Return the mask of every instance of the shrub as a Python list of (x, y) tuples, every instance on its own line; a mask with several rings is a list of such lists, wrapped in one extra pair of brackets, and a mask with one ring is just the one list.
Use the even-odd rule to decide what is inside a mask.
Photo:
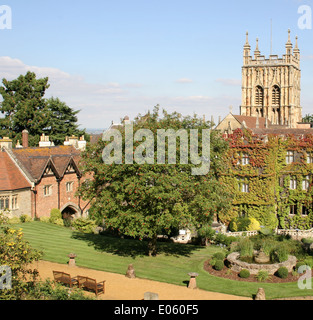
[(260, 223), (254, 218), (249, 218), (250, 222), (246, 231), (252, 231), (259, 230), (260, 228)]
[(256, 276), (257, 280), (260, 281), (264, 281), (268, 279), (269, 278), (269, 274), (268, 272), (264, 270), (260, 270)]
[(215, 264), (214, 265), (214, 269), (218, 271), (221, 271), (223, 269), (224, 265), (224, 261), (220, 260), (216, 260)]
[(50, 223), (50, 217), (48, 217), (42, 216), (44, 217), (40, 217), (40, 222), (49, 223)]
[(74, 220), (73, 219), (72, 225), (75, 229), (84, 233), (93, 233), (95, 229), (96, 225), (96, 223), (95, 221), (88, 218), (78, 218)]
[(241, 257), (252, 257), (253, 255), (253, 242), (248, 238), (243, 238), (239, 241), (238, 245), (238, 249)]
[(37, 272), (29, 266), (33, 262), (39, 260), (41, 256), (40, 252), (32, 248), (28, 242), (24, 239), (24, 235), (22, 229), (18, 230), (13, 229), (6, 225), (7, 220), (0, 211), (0, 265), (11, 267), (12, 275), (11, 279), (12, 281), (12, 290), (0, 290), (0, 300), (20, 300), (26, 289), (26, 285), (24, 281), (27, 278), (30, 282), (35, 280)]
[(226, 245), (227, 239), (228, 238), (225, 234), (219, 233), (217, 233), (215, 237), (215, 243), (217, 244), (221, 244)]
[(20, 218), (19, 217), (21, 223), (23, 223), (28, 222), (32, 220), (30, 216), (23, 214), (25, 215), (21, 215)]
[(229, 225), (229, 229), (234, 232), (239, 231), (250, 231), (259, 230), (260, 228), (260, 224), (255, 218), (249, 217), (240, 217), (232, 219)]
[(239, 239), (238, 237), (232, 236), (228, 236), (225, 240), (225, 245), (229, 246), (234, 242), (238, 241)]
[(259, 244), (259, 248), (257, 249), (263, 249), (264, 253), (267, 255), (271, 255), (271, 254), (275, 249), (277, 245), (277, 244), (273, 239), (269, 238), (263, 238)]
[(213, 255), (213, 259), (214, 258), (217, 260), (224, 260), (225, 258), (225, 253), (220, 251), (221, 252), (217, 252)]
[(302, 238), (301, 241), (302, 243), (307, 244), (312, 244), (313, 242), (313, 238)]
[(34, 283), (29, 289), (27, 296), (29, 300), (83, 300), (94, 300), (94, 297), (85, 296), (83, 291), (78, 288), (73, 288), (70, 290), (66, 287), (62, 285), (48, 279), (47, 280)]
[(214, 258), (212, 257), (209, 262), (212, 267), (214, 267), (216, 260), (217, 262), (216, 258)]
[(53, 222), (57, 219), (62, 219), (62, 215), (60, 210), (55, 208), (53, 209), (51, 209), (50, 214), (50, 222), (53, 223), (55, 223)]
[(207, 246), (209, 241), (214, 239), (215, 235), (215, 230), (209, 226), (204, 226), (198, 230), (198, 234), (200, 237), (205, 239), (205, 242)]
[(272, 261), (283, 262), (287, 260), (288, 258), (288, 251), (286, 247), (282, 245), (280, 245), (273, 251), (271, 255), (271, 259)]
[(14, 218), (10, 218), (8, 222), (10, 224), (17, 224), (21, 222), (19, 218), (17, 217), (12, 217)]
[(288, 269), (285, 267), (281, 267), (276, 271), (276, 275), (280, 278), (284, 279), (287, 278), (288, 274)]
[(62, 218), (58, 218), (53, 220), (53, 224), (61, 226), (64, 226), (64, 220)]
[(245, 269), (242, 269), (239, 273), (239, 277), (243, 278), (247, 278), (251, 275), (250, 274), (249, 270)]

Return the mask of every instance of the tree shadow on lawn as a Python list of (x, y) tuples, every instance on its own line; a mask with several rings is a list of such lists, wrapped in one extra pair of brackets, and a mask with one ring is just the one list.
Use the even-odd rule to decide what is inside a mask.
[[(93, 246), (97, 251), (105, 252), (125, 257), (129, 257), (146, 256), (148, 248), (148, 241), (141, 241), (133, 239), (124, 239), (114, 236), (109, 235), (105, 235), (87, 234), (79, 232), (73, 232), (72, 237), (74, 239), (83, 241), (87, 242), (89, 246)], [(182, 256), (189, 257), (193, 252), (201, 249), (202, 247), (196, 245), (188, 244), (184, 244), (168, 242), (158, 241), (157, 244), (157, 254), (162, 254), (169, 255), (177, 257)]]

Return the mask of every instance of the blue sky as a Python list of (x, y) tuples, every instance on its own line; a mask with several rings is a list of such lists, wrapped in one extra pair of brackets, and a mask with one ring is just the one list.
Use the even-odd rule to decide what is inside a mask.
[(53, 96), (58, 97), (74, 109), (80, 109), (79, 122), (84, 128), (107, 128), (112, 121), (117, 122), (126, 115), (132, 118), (153, 108), (157, 104), (169, 111), (178, 111), (185, 115), (196, 113), (201, 116), (205, 114), (208, 119), (213, 115), (215, 120), (226, 115), (231, 104), (234, 113), (238, 113), (241, 100), (241, 76), (242, 54), (246, 31), (249, 31), (249, 40), (253, 51), (258, 36), (260, 52), (267, 57), (270, 52), (270, 27), (272, 18), (273, 54), (285, 54), (285, 44), (287, 40), (287, 30), (291, 29), (292, 43), (298, 34), (301, 53), (302, 85), (302, 105), (304, 114), (313, 113), (313, 29), (301, 30), (298, 25), (298, 9), (300, 5), (313, 6), (313, 1), (287, 0), (265, 0), (260, 3), (253, 1), (157, 0), (91, 0), (87, 2), (78, 0), (55, 1), (19, 0), (7, 0), (3, 3), (12, 8), (12, 30), (0, 30), (1, 47), (0, 56), (0, 78), (13, 79), (29, 70), (36, 72), (37, 77), (49, 76), (50, 87), (46, 93), (46, 97)]

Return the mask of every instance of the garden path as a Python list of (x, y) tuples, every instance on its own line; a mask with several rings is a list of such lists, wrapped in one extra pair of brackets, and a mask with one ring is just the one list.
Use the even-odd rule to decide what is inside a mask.
[(98, 296), (98, 299), (103, 300), (142, 300), (145, 292), (151, 292), (158, 293), (160, 300), (252, 300), (248, 298), (213, 292), (197, 289), (189, 289), (186, 287), (149, 280), (137, 278), (133, 279), (129, 279), (123, 275), (89, 269), (76, 266), (72, 267), (67, 265), (49, 262), (41, 260), (33, 265), (38, 271), (42, 281), (48, 278), (53, 279), (53, 270), (66, 272), (71, 274), (73, 277), (78, 275), (87, 276), (94, 278), (98, 281), (106, 280), (105, 293)]

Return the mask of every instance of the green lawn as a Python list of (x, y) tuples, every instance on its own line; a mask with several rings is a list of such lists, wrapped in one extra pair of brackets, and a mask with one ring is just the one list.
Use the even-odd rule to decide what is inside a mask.
[(235, 281), (212, 276), (203, 270), (203, 264), (206, 259), (220, 249), (212, 246), (207, 248), (196, 246), (162, 242), (158, 243), (159, 254), (155, 257), (145, 256), (145, 243), (135, 240), (117, 238), (99, 235), (92, 235), (76, 232), (60, 226), (38, 222), (30, 222), (13, 226), (16, 228), (22, 228), (26, 239), (35, 248), (43, 251), (43, 260), (65, 264), (69, 261), (67, 255), (71, 252), (77, 253), (76, 264), (79, 266), (121, 274), (125, 274), (129, 263), (133, 263), (137, 277), (186, 286), (189, 280), (188, 272), (196, 272), (200, 274), (197, 280), (198, 287), (205, 290), (249, 297), (255, 295), (259, 287), (264, 287), (267, 299), (312, 295), (312, 290), (299, 290), (297, 283), (276, 284), (266, 283), (252, 283)]

